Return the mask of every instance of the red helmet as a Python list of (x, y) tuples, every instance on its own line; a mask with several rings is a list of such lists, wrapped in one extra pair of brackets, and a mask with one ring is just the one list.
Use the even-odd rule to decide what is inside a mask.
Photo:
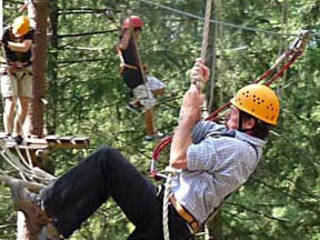
[(129, 28), (130, 26), (130, 22), (132, 25), (132, 27), (137, 28), (135, 27), (139, 27), (141, 28), (144, 24), (142, 20), (137, 16), (132, 16), (126, 19), (125, 20), (123, 24), (122, 28)]

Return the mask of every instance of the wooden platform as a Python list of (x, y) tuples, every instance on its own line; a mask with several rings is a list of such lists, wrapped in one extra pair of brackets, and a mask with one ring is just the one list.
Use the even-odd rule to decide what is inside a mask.
[(88, 147), (90, 143), (89, 138), (84, 136), (65, 136), (51, 135), (47, 136), (44, 138), (34, 138), (30, 137), (28, 138), (24, 138), (24, 143), (20, 144), (19, 145), (15, 143), (10, 141), (6, 141), (6, 136), (4, 132), (0, 132), (0, 140), (3, 140), (8, 148), (13, 148), (17, 146), (21, 149), (38, 150), (47, 150), (45, 149), (51, 150), (61, 148), (78, 149), (82, 149)]

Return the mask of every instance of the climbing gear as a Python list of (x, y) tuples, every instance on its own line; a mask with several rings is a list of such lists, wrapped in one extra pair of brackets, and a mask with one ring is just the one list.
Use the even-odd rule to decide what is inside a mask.
[(263, 85), (255, 84), (251, 84), (240, 89), (237, 93), (234, 98), (231, 99), (230, 102), (239, 109), (269, 124), (276, 125), (280, 110), (280, 105), (279, 100), (276, 94), (268, 87)]
[(15, 35), (18, 34), (20, 36), (22, 36), (26, 34), (30, 29), (30, 21), (28, 17), (26, 16), (18, 16), (14, 21), (12, 26), (12, 30)]
[(33, 62), (29, 61), (24, 63), (17, 62), (13, 62), (9, 63), (10, 62), (5, 63), (1, 63), (4, 64), (1, 66), (3, 70), (0, 74), (4, 75), (9, 74), (13, 75), (14, 77), (18, 78), (16, 72), (21, 71), (23, 71), (23, 75), (21, 76), (19, 80), (21, 80), (27, 75), (34, 75), (32, 74), (34, 73), (27, 68), (33, 64), (31, 63)]
[(142, 28), (144, 24), (140, 17), (136, 16), (132, 16), (126, 19), (125, 20), (122, 27), (123, 29), (127, 29), (131, 27), (136, 28)]

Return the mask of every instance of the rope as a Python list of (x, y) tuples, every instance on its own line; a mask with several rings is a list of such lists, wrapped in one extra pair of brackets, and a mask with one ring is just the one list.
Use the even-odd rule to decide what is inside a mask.
[[(246, 27), (230, 23), (220, 21), (212, 19), (208, 20), (212, 23), (224, 26), (240, 29), (249, 31), (260, 32), (274, 35), (278, 35), (287, 37), (292, 36), (297, 36), (297, 34), (289, 33), (281, 33), (272, 31), (264, 30), (256, 28), (250, 27)], [(198, 16), (194, 14), (177, 9), (173, 8), (157, 3), (152, 2), (145, 0), (138, 0), (138, 1), (151, 5), (182, 15), (193, 18), (198, 20), (205, 21), (205, 18)]]
[(162, 221), (163, 227), (164, 240), (170, 240), (169, 225), (169, 216), (168, 212), (169, 210), (168, 208), (170, 200), (169, 201), (171, 189), (172, 176), (172, 172), (169, 172), (169, 173), (166, 180), (164, 193), (163, 202), (163, 217)]
[(206, 58), (208, 43), (210, 27), (210, 21), (212, 5), (212, 0), (208, 0), (207, 3), (206, 7), (205, 18), (203, 34), (201, 50), (201, 55), (200, 55), (202, 59), (204, 59)]
[[(170, 240), (169, 224), (168, 209), (169, 204), (170, 200), (169, 200), (171, 192), (171, 185), (173, 174), (177, 173), (176, 172), (174, 168), (173, 170), (169, 165), (169, 169), (168, 167), (166, 168), (168, 172), (169, 172), (166, 180), (163, 201), (163, 228), (164, 240)], [(201, 53), (200, 57), (204, 60), (206, 59), (207, 50), (208, 46), (209, 33), (210, 29), (210, 21), (212, 6), (212, 0), (207, 0), (206, 4), (205, 19), (201, 49)], [(191, 83), (195, 83), (199, 90), (200, 91), (204, 90), (204, 85), (202, 77), (197, 79), (191, 79)]]

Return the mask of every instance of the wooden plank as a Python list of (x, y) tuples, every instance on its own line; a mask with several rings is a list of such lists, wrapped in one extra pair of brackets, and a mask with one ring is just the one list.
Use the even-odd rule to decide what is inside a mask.
[(80, 136), (76, 137), (74, 137), (71, 142), (73, 144), (84, 144), (89, 145), (90, 143), (90, 141), (88, 137)]
[(45, 137), (46, 141), (50, 142), (53, 141), (53, 142), (57, 141), (58, 138), (59, 140), (59, 136), (55, 135), (49, 135)]
[(25, 138), (24, 141), (27, 145), (30, 144), (43, 144), (47, 145), (47, 143), (46, 139), (40, 138)]
[(35, 143), (27, 144), (21, 144), (19, 145), (13, 142), (6, 142), (6, 147), (12, 149), (13, 149), (17, 146), (20, 149), (39, 150), (37, 149), (47, 149), (49, 147), (48, 144), (33, 144)]
[(73, 138), (73, 136), (60, 136), (59, 139), (61, 142), (71, 142), (71, 141)]
[(83, 142), (75, 143), (74, 144), (70, 142), (65, 142), (63, 143), (54, 145), (54, 146), (51, 147), (54, 149), (66, 148), (71, 149), (80, 149), (87, 148), (89, 146), (87, 142)]
[[(88, 137), (82, 136), (66, 136), (50, 135), (44, 138), (25, 138), (23, 143), (19, 145), (18, 146), (15, 142), (9, 141), (5, 141), (6, 145), (6, 147), (10, 148), (14, 148), (17, 146), (21, 149), (37, 150), (52, 149), (62, 148), (75, 149), (87, 148), (89, 146), (90, 142)], [(1, 136), (1, 131), (0, 134)]]

